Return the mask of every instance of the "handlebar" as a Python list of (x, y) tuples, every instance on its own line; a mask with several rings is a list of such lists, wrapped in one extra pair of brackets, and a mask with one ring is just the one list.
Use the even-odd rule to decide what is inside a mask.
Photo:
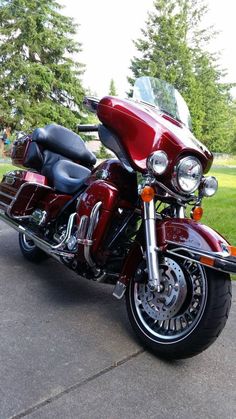
[(78, 132), (98, 132), (98, 125), (94, 124), (95, 125), (86, 124), (84, 125), (77, 125), (77, 128)]

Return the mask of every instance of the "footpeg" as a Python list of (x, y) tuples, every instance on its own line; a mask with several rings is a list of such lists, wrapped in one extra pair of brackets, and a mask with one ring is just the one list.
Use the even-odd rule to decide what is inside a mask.
[(126, 285), (125, 285), (119, 281), (118, 280), (113, 291), (113, 296), (120, 300), (124, 296), (126, 289)]

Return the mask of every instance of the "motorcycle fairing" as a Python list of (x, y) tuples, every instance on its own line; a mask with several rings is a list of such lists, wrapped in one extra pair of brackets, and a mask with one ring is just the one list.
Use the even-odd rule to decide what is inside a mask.
[(193, 135), (185, 126), (178, 126), (168, 121), (148, 106), (141, 105), (131, 100), (120, 99), (116, 97), (108, 96), (99, 101), (97, 112), (98, 117), (105, 127), (109, 129), (118, 138), (118, 142), (111, 138), (106, 137), (104, 132), (100, 134), (102, 141), (106, 142), (106, 146), (116, 153), (126, 166), (143, 173), (147, 172), (146, 159), (153, 152), (159, 150), (165, 151), (169, 159), (169, 172), (172, 171), (176, 161), (176, 156), (192, 154), (199, 158), (202, 164), (204, 173), (208, 172), (211, 166), (213, 160), (213, 156)]

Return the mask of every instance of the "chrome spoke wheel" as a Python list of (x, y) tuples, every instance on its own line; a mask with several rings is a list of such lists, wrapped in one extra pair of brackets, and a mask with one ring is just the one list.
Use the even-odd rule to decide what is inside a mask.
[(139, 319), (143, 327), (148, 333), (151, 336), (167, 343), (176, 342), (184, 338), (193, 331), (200, 321), (205, 308), (207, 297), (207, 279), (204, 271), (200, 265), (187, 260), (180, 262), (166, 256), (165, 263), (161, 269), (162, 281), (161, 279), (162, 291), (159, 293), (150, 291), (146, 283), (140, 283), (136, 282), (134, 285), (134, 305)]

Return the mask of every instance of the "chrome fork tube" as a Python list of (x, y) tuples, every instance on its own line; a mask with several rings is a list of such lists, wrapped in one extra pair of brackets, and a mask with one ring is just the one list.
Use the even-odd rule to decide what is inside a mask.
[(146, 249), (146, 260), (148, 272), (148, 285), (150, 290), (159, 292), (161, 291), (160, 278), (159, 265), (157, 249), (156, 228), (156, 222), (155, 224), (156, 216), (154, 203), (154, 199), (149, 202), (144, 202), (144, 223), (145, 227)]

